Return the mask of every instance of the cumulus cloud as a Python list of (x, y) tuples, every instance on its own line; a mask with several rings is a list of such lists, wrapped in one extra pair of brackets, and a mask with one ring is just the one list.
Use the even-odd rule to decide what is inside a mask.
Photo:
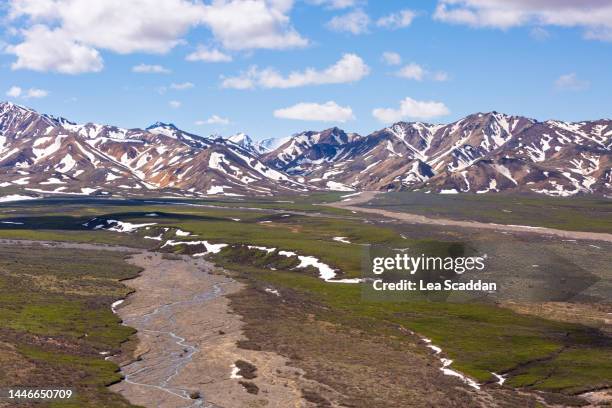
[(310, 121), (337, 122), (342, 123), (354, 119), (353, 110), (348, 106), (344, 107), (339, 105), (333, 101), (329, 101), (323, 104), (302, 102), (289, 107), (275, 110), (273, 115), (277, 118)]
[(439, 0), (433, 17), (440, 21), (477, 27), (488, 27), (504, 29), (526, 25), (570, 27), (580, 27), (584, 29), (585, 38), (612, 41), (612, 3), (604, 0), (515, 0), (511, 1), (501, 0)]
[(347, 32), (356, 35), (367, 33), (370, 22), (370, 18), (363, 10), (359, 9), (343, 15), (333, 17), (326, 25), (330, 30), (338, 32)]
[(216, 39), (227, 49), (236, 50), (264, 48), (269, 49), (284, 49), (308, 46), (309, 42), (298, 33), (291, 25), (287, 14), (293, 5), (293, 0), (217, 0), (204, 7), (204, 14), (202, 20), (211, 30)]
[(172, 71), (160, 65), (138, 64), (140, 65), (133, 66), (132, 68), (132, 72), (139, 73), (146, 73), (163, 74), (167, 74), (171, 72)]
[(560, 76), (555, 82), (555, 87), (560, 90), (580, 91), (588, 89), (590, 85), (589, 81), (581, 79), (574, 73), (568, 73)]
[(397, 29), (407, 27), (410, 25), (416, 16), (416, 12), (408, 9), (393, 13), (386, 16), (379, 18), (376, 23), (377, 26), (392, 29)]
[[(109, 0), (94, 2), (90, 0), (9, 0), (7, 8), (8, 21), (23, 24), (19, 32), (20, 42), (7, 46), (6, 51), (17, 56), (12, 69), (27, 69), (39, 71), (53, 71), (69, 74), (100, 71), (104, 66), (99, 50), (107, 50), (122, 54), (139, 52), (163, 54), (185, 41), (181, 38), (193, 27), (204, 25), (209, 28), (218, 42), (227, 49), (254, 49), (258, 48), (281, 49), (308, 46), (308, 40), (302, 37), (291, 25), (288, 13), (293, 5), (293, 0), (216, 0), (207, 5), (200, 1), (184, 0)], [(212, 54), (202, 54), (199, 59), (225, 58), (211, 50)], [(197, 51), (192, 58), (198, 58)]]
[(181, 107), (182, 105), (183, 104), (179, 101), (176, 100), (172, 100), (168, 102), (169, 106), (175, 109), (177, 109)]
[(229, 55), (215, 48), (210, 48), (200, 45), (197, 50), (187, 55), (186, 60), (189, 61), (219, 62), (228, 62), (232, 61), (232, 57)]
[(21, 98), (25, 99), (36, 98), (42, 98), (46, 97), (50, 93), (46, 90), (37, 88), (30, 88), (26, 90), (18, 86), (12, 86), (6, 93), (6, 95), (12, 98)]
[(401, 64), (402, 60), (401, 56), (398, 53), (394, 52), (384, 52), (382, 55), (382, 60), (388, 65), (397, 65)]
[(401, 68), (397, 73), (398, 77), (419, 81), (423, 80), (426, 71), (423, 67), (415, 63), (410, 63)]
[(102, 70), (103, 66), (102, 58), (97, 50), (78, 41), (74, 40), (71, 36), (61, 29), (52, 29), (39, 24), (22, 31), (23, 41), (15, 45), (8, 45), (5, 49), (7, 53), (13, 54), (18, 58), (11, 65), (12, 70), (25, 69), (36, 71), (54, 71), (66, 74), (78, 74), (86, 72), (97, 72)]
[(430, 79), (436, 81), (444, 81), (448, 80), (448, 74), (442, 71), (430, 72), (420, 65), (415, 63), (411, 63), (406, 65), (396, 72), (396, 76), (403, 78), (412, 80), (421, 81), (425, 79)]
[(319, 70), (312, 68), (308, 68), (302, 71), (293, 71), (285, 77), (273, 68), (268, 68), (261, 70), (256, 67), (252, 67), (241, 75), (237, 77), (231, 77), (223, 79), (222, 83), (222, 87), (236, 89), (251, 89), (256, 87), (267, 88), (291, 88), (311, 85), (332, 84), (356, 82), (360, 80), (369, 74), (370, 69), (358, 55), (354, 54), (345, 54), (336, 63), (323, 70)]
[(429, 119), (440, 116), (448, 115), (450, 112), (444, 103), (433, 101), (420, 101), (407, 97), (401, 101), (398, 109), (388, 108), (377, 108), (372, 111), (372, 115), (382, 123), (392, 123), (407, 119)]
[(194, 123), (197, 125), (215, 124), (222, 125), (226, 125), (230, 123), (230, 121), (228, 118), (224, 118), (219, 116), (215, 114), (212, 115), (212, 116), (205, 120), (199, 120)]

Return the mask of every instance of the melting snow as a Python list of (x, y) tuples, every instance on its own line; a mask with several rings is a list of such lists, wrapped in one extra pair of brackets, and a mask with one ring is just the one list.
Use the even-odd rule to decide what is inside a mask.
[(280, 297), (280, 294), (278, 290), (276, 289), (269, 288), (265, 288), (265, 291), (268, 293), (274, 294), (276, 296)]
[(228, 244), (213, 244), (206, 241), (177, 241), (169, 240), (161, 247), (170, 246), (174, 246), (183, 244), (184, 245), (204, 245), (207, 251), (203, 253), (193, 254), (194, 257), (204, 256), (205, 254), (209, 252), (214, 254), (220, 252), (223, 248), (228, 246)]
[(36, 199), (40, 197), (36, 197), (21, 195), (6, 195), (8, 196), (4, 196), (0, 197), (0, 202), (9, 202)]
[(323, 263), (316, 258), (311, 256), (298, 256), (300, 263), (296, 268), (305, 268), (311, 266), (318, 269), (320, 274), (320, 278), (326, 281), (333, 279), (336, 275), (335, 271), (328, 265)]
[(345, 185), (344, 184), (332, 181), (327, 181), (326, 185), (330, 190), (339, 191), (355, 191), (355, 189)]
[(258, 246), (248, 245), (247, 247), (250, 249), (255, 249), (267, 252), (267, 253), (271, 253), (275, 251), (277, 249), (275, 248), (270, 248), (262, 246)]
[(491, 374), (496, 377), (498, 381), (497, 382), (498, 385), (503, 385), (506, 380), (505, 376), (497, 374), (492, 372)]
[(233, 379), (242, 379), (243, 377), (237, 373), (241, 371), (240, 370), (235, 364), (233, 364), (230, 366), (231, 370), (230, 378)]
[(182, 229), (177, 229), (175, 233), (177, 235), (175, 236), (180, 236), (184, 237), (186, 236), (190, 236), (191, 234), (190, 232), (181, 230)]
[(116, 313), (116, 308), (125, 301), (123, 300), (125, 299), (121, 299), (116, 301), (111, 304), (111, 309), (113, 313)]

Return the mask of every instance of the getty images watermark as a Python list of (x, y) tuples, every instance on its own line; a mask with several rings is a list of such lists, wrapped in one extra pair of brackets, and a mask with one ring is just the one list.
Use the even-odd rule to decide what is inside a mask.
[[(451, 296), (460, 299), (471, 299), (488, 294), (495, 294), (498, 290), (498, 284), (490, 280), (479, 278), (478, 274), (486, 270), (487, 264), (487, 255), (466, 256), (464, 249), (460, 247), (441, 248), (430, 248), (427, 254), (424, 249), (397, 249), (375, 246), (370, 246), (365, 249), (363, 260), (363, 296), (373, 300), (405, 301), (422, 299), (444, 301)], [(441, 252), (440, 256), (435, 252)]]

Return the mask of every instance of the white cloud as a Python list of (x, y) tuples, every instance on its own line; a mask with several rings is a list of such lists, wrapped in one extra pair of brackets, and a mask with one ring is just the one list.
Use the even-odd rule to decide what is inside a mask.
[(555, 82), (555, 87), (560, 90), (580, 91), (588, 89), (590, 85), (590, 81), (583, 80), (577, 77), (576, 73), (568, 73), (570, 74), (561, 75)]
[(421, 101), (415, 100), (409, 97), (407, 97), (401, 101), (399, 109), (385, 108), (377, 108), (372, 111), (372, 114), (375, 118), (384, 123), (391, 123), (400, 121), (408, 118), (413, 119), (429, 119), (440, 116), (448, 115), (450, 112), (444, 103), (433, 101)]
[(44, 90), (45, 89), (30, 88), (25, 94), (23, 97), (26, 99), (33, 98), (43, 98), (47, 96), (48, 96), (48, 91)]
[(215, 124), (222, 125), (226, 125), (230, 123), (230, 121), (228, 118), (224, 118), (219, 116), (215, 114), (212, 115), (212, 116), (205, 120), (199, 120), (195, 122), (196, 125)]
[(343, 15), (333, 17), (327, 24), (327, 27), (331, 30), (339, 32), (346, 32), (358, 35), (367, 32), (370, 21), (369, 17), (363, 10), (359, 9)]
[(397, 29), (407, 27), (412, 23), (417, 14), (413, 11), (407, 9), (379, 18), (376, 23), (377, 26), (383, 27), (391, 29)]
[(293, 4), (293, 0), (216, 0), (206, 7), (202, 21), (211, 29), (216, 39), (227, 49), (236, 50), (264, 48), (265, 49), (284, 49), (308, 46), (309, 42), (304, 38), (291, 26), (289, 17), (287, 15)]
[(223, 78), (221, 85), (223, 89), (224, 88), (240, 90), (244, 90), (251, 89), (255, 88), (259, 72), (256, 67), (252, 67), (246, 72), (237, 77), (231, 77)]
[(421, 66), (415, 63), (410, 63), (401, 68), (397, 73), (397, 76), (402, 78), (415, 80), (418, 81), (422, 81), (426, 73), (425, 69)]
[(398, 53), (394, 52), (384, 52), (382, 55), (382, 60), (388, 65), (397, 65), (401, 64), (402, 60), (401, 56)]
[(585, 38), (612, 41), (612, 3), (605, 0), (524, 0), (439, 0), (433, 17), (440, 21), (477, 27), (488, 27), (504, 29), (526, 25), (569, 27), (582, 27), (585, 31)]
[(345, 54), (336, 63), (323, 70), (319, 70), (312, 68), (307, 68), (302, 71), (295, 71), (286, 76), (284, 76), (272, 68), (268, 68), (260, 70), (256, 67), (252, 67), (240, 76), (236, 77), (225, 78), (222, 82), (222, 87), (226, 88), (241, 89), (251, 89), (257, 86), (264, 88), (291, 88), (311, 85), (332, 84), (356, 82), (360, 80), (369, 74), (370, 69), (358, 55), (354, 54)]
[(197, 50), (187, 55), (186, 60), (189, 61), (194, 61), (217, 62), (228, 62), (232, 61), (232, 57), (230, 55), (226, 54), (215, 48), (211, 49), (204, 46), (200, 45)]
[(88, 0), (11, 0), (9, 15), (13, 18), (25, 16), (31, 20), (55, 27), (72, 39), (95, 48), (107, 49), (121, 54), (136, 52), (165, 53), (181, 42), (180, 37), (201, 20), (204, 10), (200, 4), (185, 0), (108, 0), (95, 2)]
[(12, 86), (6, 93), (7, 96), (14, 98), (18, 98), (20, 97), (24, 99), (37, 98), (42, 98), (46, 97), (50, 93), (46, 90), (37, 88), (30, 88), (26, 90), (18, 86)]
[(195, 86), (193, 83), (189, 82), (185, 82), (181, 83), (172, 83), (169, 87), (170, 89), (177, 90), (184, 90), (193, 88)]
[(182, 105), (183, 104), (179, 101), (176, 100), (172, 100), (168, 102), (169, 106), (175, 109), (177, 109), (181, 107)]
[(138, 64), (140, 65), (133, 66), (132, 68), (132, 72), (139, 73), (146, 73), (163, 74), (167, 74), (171, 72), (172, 71), (160, 65)]
[(274, 110), (274, 116), (278, 118), (311, 121), (336, 122), (340, 122), (342, 123), (354, 119), (354, 116), (351, 107), (347, 106), (345, 107), (339, 106), (335, 101), (329, 101), (323, 104), (313, 103), (300, 103), (286, 108)]
[(16, 45), (10, 45), (5, 48), (6, 52), (16, 55), (17, 59), (11, 66), (12, 70), (25, 69), (37, 71), (54, 71), (66, 74), (77, 74), (87, 72), (97, 72), (103, 69), (103, 61), (97, 50), (73, 39), (66, 33), (59, 29), (50, 29), (43, 25), (36, 25), (21, 31), (24, 41)]
[[(107, 50), (122, 54), (139, 52), (160, 54), (168, 52), (177, 45), (186, 42), (181, 38), (193, 27), (204, 25), (211, 29), (216, 41), (228, 49), (252, 49), (259, 48), (282, 49), (308, 46), (308, 40), (304, 38), (291, 26), (288, 14), (293, 5), (293, 0), (215, 0), (208, 4), (191, 0), (108, 0), (102, 1), (80, 0), (9, 0), (7, 16), (9, 21), (23, 23), (24, 27), (18, 33), (22, 38), (20, 42), (6, 47), (6, 51), (17, 56), (12, 69), (28, 69), (40, 71), (53, 71), (71, 74), (100, 71), (104, 65), (99, 50)], [(213, 54), (202, 58), (224, 58), (213, 50)]]
[(6, 92), (6, 96), (13, 98), (15, 98), (19, 97), (22, 93), (22, 88), (21, 88), (17, 86), (13, 86)]
[(424, 68), (420, 65), (415, 63), (411, 63), (406, 65), (396, 72), (396, 76), (403, 78), (408, 79), (419, 81), (426, 79), (437, 81), (447, 81), (449, 77), (447, 73), (443, 71), (430, 72)]
[(362, 2), (355, 0), (308, 0), (308, 3), (315, 5), (322, 6), (332, 9), (341, 9), (353, 7), (357, 5)]
[(443, 71), (436, 71), (438, 72), (431, 73), (431, 79), (435, 81), (442, 82), (449, 80), (449, 74)]

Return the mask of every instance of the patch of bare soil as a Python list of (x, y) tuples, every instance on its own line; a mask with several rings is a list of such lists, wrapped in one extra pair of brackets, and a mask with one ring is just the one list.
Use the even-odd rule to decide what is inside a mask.
[(123, 282), (136, 290), (116, 311), (125, 323), (137, 330), (138, 342), (132, 362), (121, 366), (125, 380), (110, 387), (136, 405), (156, 407), (299, 407), (304, 405), (295, 370), (288, 367), (286, 359), (273, 352), (239, 349), (236, 343), (246, 340), (243, 334), (243, 323), (238, 315), (231, 313), (226, 295), (237, 293), (243, 285), (218, 272), (213, 265), (206, 261), (185, 256), (169, 258), (156, 253), (141, 253), (132, 257), (130, 261), (145, 269), (138, 278)]

